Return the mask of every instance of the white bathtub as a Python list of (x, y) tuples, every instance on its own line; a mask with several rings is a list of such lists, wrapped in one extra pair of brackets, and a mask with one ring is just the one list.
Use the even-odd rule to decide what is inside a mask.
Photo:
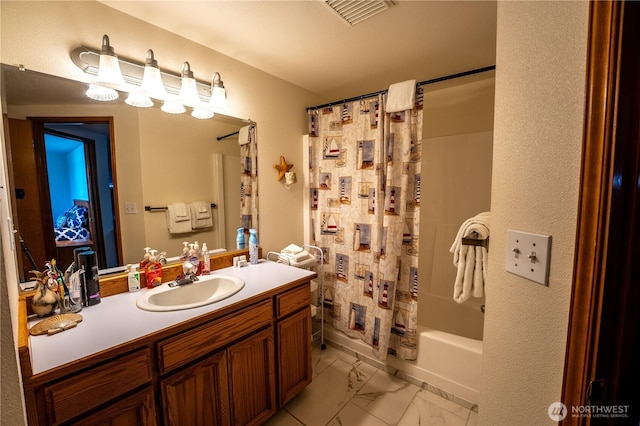
[(418, 350), (418, 359), (414, 361), (404, 361), (391, 356), (387, 356), (386, 365), (380, 362), (372, 355), (370, 347), (360, 340), (350, 338), (342, 333), (337, 331), (330, 326), (325, 326), (325, 340), (349, 351), (356, 352), (359, 357), (383, 369), (390, 367), (404, 372), (411, 379), (423, 382), (450, 393), (456, 397), (471, 404), (478, 404), (480, 385), (482, 354), (482, 341), (456, 335), (424, 327), (419, 327)]

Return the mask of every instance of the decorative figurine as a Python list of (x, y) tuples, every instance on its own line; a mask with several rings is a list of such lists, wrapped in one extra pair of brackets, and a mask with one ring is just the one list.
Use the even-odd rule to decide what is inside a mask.
[(39, 271), (31, 270), (30, 273), (34, 275), (37, 280), (35, 291), (31, 304), (33, 310), (40, 318), (54, 313), (60, 302), (60, 298), (58, 294), (49, 284), (49, 276)]

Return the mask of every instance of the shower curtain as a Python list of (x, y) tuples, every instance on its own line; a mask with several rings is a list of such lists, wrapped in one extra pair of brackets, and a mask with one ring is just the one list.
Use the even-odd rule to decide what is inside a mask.
[[(241, 171), (240, 182), (240, 202), (241, 222), (240, 226), (244, 228), (246, 234), (250, 228), (256, 228), (258, 223), (258, 194), (257, 177), (258, 173), (257, 168), (257, 131), (256, 124), (254, 123), (249, 126), (248, 133), (248, 143), (240, 144)], [(245, 238), (248, 242), (248, 233)]]
[(373, 354), (382, 361), (389, 353), (404, 359), (416, 359), (416, 339), (418, 279), (418, 240), (420, 197), (420, 139), (422, 132), (422, 96), (418, 95), (416, 105), (412, 110), (396, 113), (384, 113), (384, 95), (373, 98), (309, 111), (310, 206), (313, 244), (322, 248), (324, 255), (324, 290), (320, 298), (325, 311), (324, 320), (349, 336), (359, 338), (371, 345)]

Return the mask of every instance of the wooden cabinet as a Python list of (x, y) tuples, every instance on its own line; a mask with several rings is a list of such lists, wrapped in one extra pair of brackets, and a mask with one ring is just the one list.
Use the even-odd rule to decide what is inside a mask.
[(287, 285), (286, 291), (263, 294), (224, 310), (201, 316), (162, 331), (33, 376), (26, 376), (24, 383), (29, 424), (126, 425), (225, 425), (242, 426), (263, 423), (311, 381), (311, 321), (309, 305), (309, 282)]
[(79, 420), (71, 423), (74, 426), (93, 426), (97, 425), (106, 426), (156, 426), (156, 412), (153, 388), (149, 386), (141, 391), (120, 400), (93, 414), (85, 416)]
[(234, 345), (228, 349), (231, 400), (233, 425), (258, 425), (263, 423), (277, 411), (276, 399), (276, 383), (273, 327), (270, 327)]
[(229, 400), (226, 351), (222, 350), (216, 354), (206, 358), (192, 366), (179, 371), (161, 382), (162, 405), (165, 423), (167, 425), (203, 426), (224, 425), (230, 425)]
[(311, 315), (308, 307), (283, 320), (278, 322), (277, 327), (278, 350), (279, 394), (280, 406), (283, 406), (304, 389), (312, 381), (311, 332)]
[(87, 412), (151, 381), (152, 376), (150, 355), (148, 350), (141, 349), (112, 361), (86, 370), (80, 373), (44, 386), (44, 393), (49, 421), (56, 424), (67, 421), (82, 413)]
[(310, 287), (306, 285), (277, 296), (276, 301), (277, 313), (279, 319), (276, 326), (277, 330), (277, 340), (279, 387), (279, 406), (283, 406), (299, 393), (312, 381), (311, 335), (312, 331), (311, 314), (309, 305), (310, 297)]

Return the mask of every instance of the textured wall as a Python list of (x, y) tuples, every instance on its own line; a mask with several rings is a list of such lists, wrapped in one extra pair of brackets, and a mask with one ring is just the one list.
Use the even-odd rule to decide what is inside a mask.
[[(492, 237), (489, 258), (489, 280), (491, 287), (487, 288), (483, 363), (479, 423), (485, 425), (513, 424), (526, 425), (553, 424), (546, 412), (549, 404), (559, 400), (561, 391), (575, 241), (583, 117), (584, 113), (586, 55), (589, 2), (499, 2), (498, 11), (494, 145), (492, 188)], [(514, 229), (552, 235), (552, 244), (549, 287), (543, 286), (505, 272), (507, 229)]]

